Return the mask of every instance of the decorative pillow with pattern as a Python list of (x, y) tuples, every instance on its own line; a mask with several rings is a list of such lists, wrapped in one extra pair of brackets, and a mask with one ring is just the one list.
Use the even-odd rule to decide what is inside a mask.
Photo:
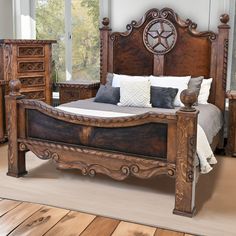
[(119, 106), (146, 107), (151, 107), (150, 101), (151, 89), (151, 84), (148, 78), (136, 78), (135, 80), (128, 78), (124, 78), (119, 81), (120, 83), (120, 103), (118, 103)]

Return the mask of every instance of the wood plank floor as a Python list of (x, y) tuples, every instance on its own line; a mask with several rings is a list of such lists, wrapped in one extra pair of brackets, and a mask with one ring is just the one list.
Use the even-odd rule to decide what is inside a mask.
[(68, 235), (73, 236), (77, 235), (84, 236), (193, 236), (188, 234), (161, 229), (148, 226), (131, 223), (113, 219), (84, 213), (77, 212), (59, 208), (37, 204), (4, 199), (0, 199), (0, 235), (20, 236), (24, 235), (35, 236), (55, 236), (53, 235), (62, 236), (66, 236)]

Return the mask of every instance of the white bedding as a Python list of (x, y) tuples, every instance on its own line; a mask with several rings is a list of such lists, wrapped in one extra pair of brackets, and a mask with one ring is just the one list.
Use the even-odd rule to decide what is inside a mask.
[[(212, 169), (211, 165), (217, 163), (217, 161), (212, 151), (209, 143), (205, 133), (201, 126), (198, 123), (197, 130), (197, 154), (199, 159), (200, 167), (200, 172), (204, 174), (205, 174), (211, 171)], [(109, 118), (130, 116), (134, 116), (135, 114), (124, 113), (118, 112), (107, 111), (95, 110), (86, 109), (82, 108), (77, 108), (64, 106), (60, 106), (56, 108), (64, 111), (82, 115), (97, 117), (105, 117)]]

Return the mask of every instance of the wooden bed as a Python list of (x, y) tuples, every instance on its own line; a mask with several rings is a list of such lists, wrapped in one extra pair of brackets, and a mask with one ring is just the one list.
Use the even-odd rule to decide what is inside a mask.
[[(80, 169), (84, 175), (94, 176), (98, 173), (104, 174), (121, 181), (132, 175), (138, 178), (147, 179), (158, 175), (165, 174), (175, 179), (176, 183), (174, 214), (189, 216), (194, 215), (195, 203), (196, 169), (194, 162), (196, 155), (196, 137), (198, 112), (192, 105), (196, 101), (196, 96), (188, 90), (183, 91), (181, 98), (185, 106), (173, 114), (159, 114), (151, 112), (141, 115), (118, 118), (101, 118), (82, 116), (61, 111), (36, 100), (26, 100), (20, 93), (20, 83), (17, 79), (10, 82), (11, 93), (7, 98), (7, 106), (9, 129), (9, 155), (8, 176), (20, 177), (27, 174), (25, 166), (25, 153), (30, 150), (42, 159), (53, 159), (59, 169)], [(118, 32), (112, 33), (109, 27), (109, 19), (104, 17), (103, 26), (100, 30), (101, 36), (101, 83), (105, 85), (107, 72), (132, 75), (170, 75), (181, 76), (185, 75), (198, 76), (202, 75), (206, 78), (213, 78), (212, 86), (209, 101), (214, 104), (224, 113), (225, 107), (225, 95), (227, 64), (229, 18), (226, 14), (221, 16), (218, 34), (210, 31), (200, 32), (196, 31), (197, 25), (190, 20), (182, 21), (174, 11), (168, 8), (161, 9), (150, 9), (139, 22), (133, 21), (127, 27), (127, 31), (123, 33)], [(222, 147), (222, 131), (215, 137), (213, 145)], [(158, 24), (159, 32), (154, 30)], [(160, 46), (155, 47), (154, 43)]]

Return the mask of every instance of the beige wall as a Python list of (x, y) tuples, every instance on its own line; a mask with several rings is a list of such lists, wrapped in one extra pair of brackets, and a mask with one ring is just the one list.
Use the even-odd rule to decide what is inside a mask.
[(13, 38), (13, 18), (12, 1), (10, 0), (0, 0), (0, 38)]

